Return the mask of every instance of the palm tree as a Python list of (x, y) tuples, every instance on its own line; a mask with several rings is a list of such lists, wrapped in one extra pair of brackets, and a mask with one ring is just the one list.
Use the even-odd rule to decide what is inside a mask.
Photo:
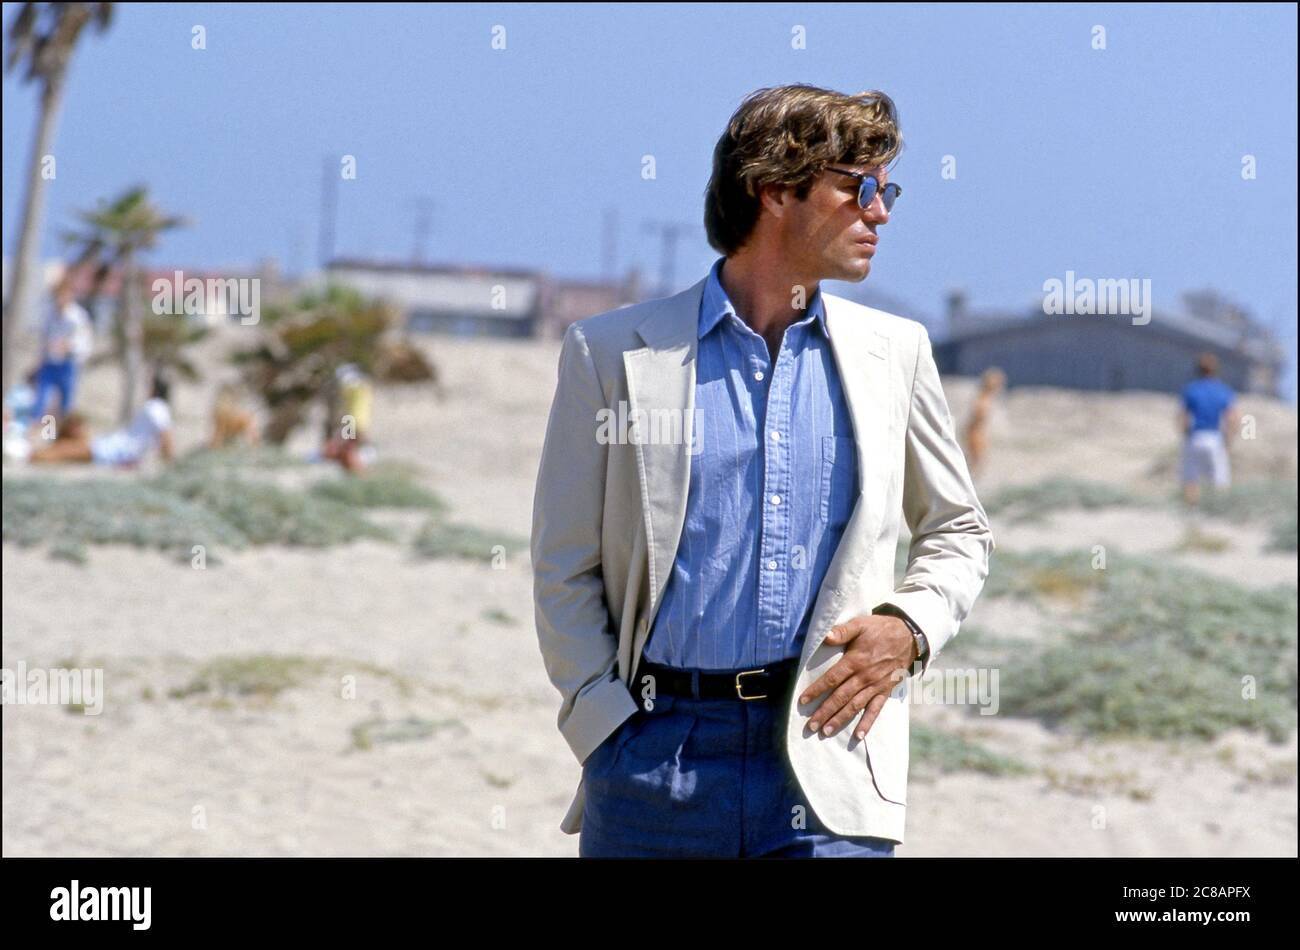
[(191, 353), (192, 348), (210, 335), (211, 328), (199, 322), (185, 319), (183, 315), (159, 314), (150, 312), (145, 317), (143, 324), (143, 350), (149, 377), (159, 371), (170, 380), (182, 379), (191, 382), (200, 380), (203, 376)]
[(40, 106), (29, 166), (18, 248), (13, 261), (13, 282), (3, 315), (0, 385), (6, 392), (12, 382), (14, 345), (18, 326), (23, 322), (30, 308), (33, 289), (32, 261), (39, 255), (39, 239), (43, 220), (46, 179), (43, 174), (43, 159), (51, 150), (71, 56), (84, 27), (93, 21), (101, 34), (111, 23), (113, 2), (93, 3), (24, 3), (9, 29), (10, 49), (5, 68), (9, 73), (20, 63), (26, 63), (25, 82), (38, 82), (40, 89)]
[[(313, 406), (335, 400), (335, 369), (350, 362), (379, 382), (417, 383), (436, 380), (435, 370), (417, 349), (393, 337), (400, 321), (392, 307), (380, 301), (368, 299), (354, 290), (331, 284), (322, 290), (307, 290), (290, 301), (262, 308), (261, 339), (250, 348), (232, 354), (232, 362), (240, 367), (246, 384), (265, 403), (269, 418), (262, 435), (269, 444), (282, 445), (296, 428), (304, 422)], [(326, 413), (326, 429), (337, 425), (337, 412)]]
[(138, 254), (155, 246), (160, 233), (186, 224), (183, 218), (165, 214), (150, 202), (146, 187), (136, 185), (111, 202), (101, 202), (96, 210), (78, 212), (84, 229), (66, 234), (65, 239), (80, 246), (74, 267), (95, 266), (97, 291), (111, 272), (117, 271), (120, 277), (115, 326), (117, 348), (123, 371), (122, 394), (118, 417), (123, 422), (129, 421), (135, 411), (143, 377), (145, 332), (142, 308), (146, 298), (145, 289), (139, 285)]
[[(147, 313), (143, 323), (143, 343), (144, 357), (149, 379), (158, 372), (171, 381), (180, 380), (195, 382), (204, 378), (193, 352), (195, 345), (210, 337), (211, 328), (198, 322), (178, 318), (174, 315)], [(88, 358), (85, 365), (89, 368), (120, 360), (120, 356), (117, 352), (100, 351)]]

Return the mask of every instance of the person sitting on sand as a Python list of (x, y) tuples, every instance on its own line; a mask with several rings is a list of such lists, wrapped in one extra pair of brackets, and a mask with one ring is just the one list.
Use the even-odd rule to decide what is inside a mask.
[(83, 417), (77, 413), (70, 414), (59, 428), (57, 439), (48, 446), (33, 450), (28, 461), (36, 463), (89, 463), (127, 467), (137, 466), (156, 446), (163, 461), (169, 461), (173, 458), (172, 418), (169, 402), (169, 385), (162, 376), (155, 376), (150, 397), (138, 411), (127, 427), (98, 437), (91, 437)]
[(338, 406), (341, 411), (338, 431), (333, 430), (334, 419), (329, 420), (331, 434), (322, 453), (323, 457), (338, 461), (345, 470), (355, 473), (365, 468), (372, 412), (373, 388), (368, 378), (355, 364), (345, 364), (336, 370)]
[(212, 435), (210, 441), (210, 448), (219, 449), (232, 445), (241, 440), (250, 445), (256, 445), (260, 439), (253, 413), (240, 404), (238, 387), (230, 383), (223, 383), (219, 388), (212, 411)]

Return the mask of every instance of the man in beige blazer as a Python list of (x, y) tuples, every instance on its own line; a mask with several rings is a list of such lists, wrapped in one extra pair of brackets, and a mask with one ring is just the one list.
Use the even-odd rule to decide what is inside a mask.
[[(537, 482), (531, 547), (539, 643), (548, 676), (562, 697), (557, 726), (585, 771), (561, 829), (583, 835), (580, 854), (751, 855), (890, 854), (904, 839), (909, 741), (909, 688), (957, 632), (983, 585), (995, 545), (954, 431), (925, 326), (820, 291), (821, 279), (864, 280), (899, 189), (886, 175), (902, 144), (893, 103), (881, 92), (850, 96), (805, 85), (759, 90), (744, 101), (717, 144), (704, 217), (711, 244), (724, 254), (709, 276), (678, 294), (579, 320), (565, 332)], [(901, 512), (911, 534), (906, 571), (897, 584), (894, 571)], [(648, 641), (659, 649), (659, 662), (645, 659)]]

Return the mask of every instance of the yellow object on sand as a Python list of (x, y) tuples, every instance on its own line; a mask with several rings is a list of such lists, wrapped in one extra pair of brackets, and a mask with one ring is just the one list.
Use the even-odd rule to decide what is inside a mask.
[(343, 412), (345, 416), (352, 416), (357, 432), (365, 432), (369, 430), (371, 422), (373, 388), (369, 383), (363, 380), (355, 380), (344, 384), (341, 388), (341, 392)]

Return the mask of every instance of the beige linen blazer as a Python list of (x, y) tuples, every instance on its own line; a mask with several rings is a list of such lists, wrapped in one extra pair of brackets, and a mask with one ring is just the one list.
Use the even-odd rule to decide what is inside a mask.
[[(561, 696), (558, 727), (579, 763), (637, 709), (637, 668), (677, 551), (685, 517), (692, 445), (699, 306), (705, 279), (680, 293), (583, 319), (569, 326), (564, 336), (535, 492), (531, 542), (536, 624), (546, 672)], [(957, 632), (985, 582), (994, 541), (958, 442), (924, 325), (823, 292), (828, 334), (851, 414), (857, 446), (860, 493), (817, 597), (788, 706), (786, 743), (792, 768), (815, 815), (835, 834), (903, 840), (909, 753), (909, 698), (915, 676), (900, 680), (863, 741), (852, 738), (854, 720), (829, 738), (809, 733), (806, 716), (821, 700), (799, 707), (799, 693), (834, 664), (845, 648), (821, 646), (829, 628), (888, 601), (900, 608), (926, 633), (933, 660)], [(895, 559), (901, 512), (912, 533), (906, 572), (895, 586)], [(581, 780), (560, 829), (570, 834), (580, 832), (585, 791)], [(640, 429), (609, 426), (622, 407), (622, 419), (643, 419)], [(681, 437), (665, 438), (674, 418), (682, 421)]]

